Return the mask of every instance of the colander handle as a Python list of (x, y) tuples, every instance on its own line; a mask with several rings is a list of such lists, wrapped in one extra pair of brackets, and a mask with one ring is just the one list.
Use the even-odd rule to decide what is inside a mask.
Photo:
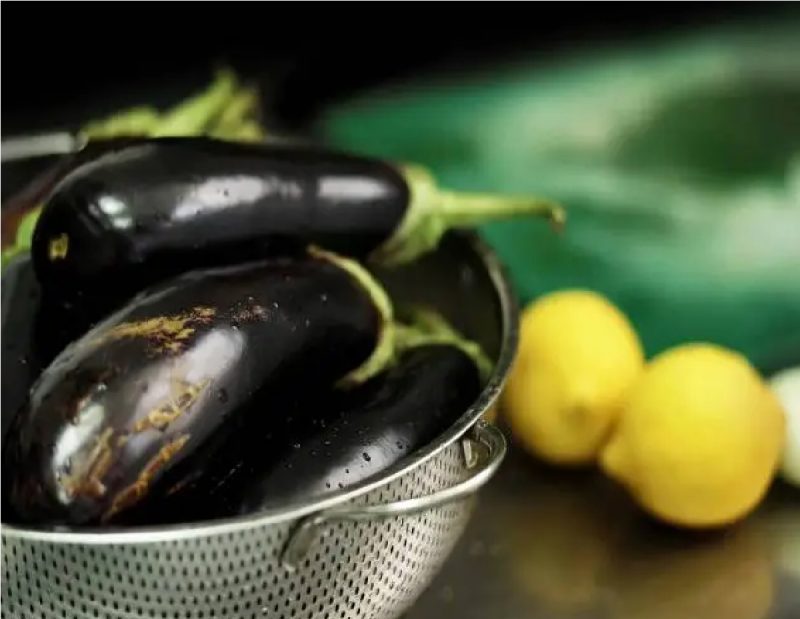
[[(461, 440), (467, 467), (473, 471), (470, 476), (454, 485), (427, 495), (388, 503), (363, 506), (350, 506), (333, 508), (316, 513), (303, 519), (293, 532), (283, 550), (281, 561), (288, 570), (294, 571), (306, 556), (321, 527), (333, 522), (348, 521), (366, 521), (413, 515), (463, 499), (473, 494), (490, 479), (504, 458), (506, 451), (506, 440), (498, 428), (480, 420), (472, 429), (469, 436)], [(485, 446), (486, 452), (482, 459), (475, 451), (475, 443)]]

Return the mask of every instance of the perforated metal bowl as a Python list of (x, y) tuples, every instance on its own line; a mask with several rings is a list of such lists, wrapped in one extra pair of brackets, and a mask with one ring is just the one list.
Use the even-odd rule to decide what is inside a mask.
[(510, 365), (516, 344), (517, 310), (504, 275), (494, 255), (470, 234), (451, 235), (435, 254), (405, 269), (379, 274), (397, 300), (433, 304), (470, 337), (478, 340), (497, 361), (494, 373), (480, 397), (438, 440), (374, 479), (321, 500), (288, 505), (283, 508), (232, 520), (162, 528), (88, 531), (38, 530), (2, 526), (2, 617), (31, 619), (142, 618), (321, 618), (396, 618), (416, 599), (445, 560), (469, 518), (474, 492), (490, 479), (506, 452), (502, 433), (478, 419), (495, 401)]

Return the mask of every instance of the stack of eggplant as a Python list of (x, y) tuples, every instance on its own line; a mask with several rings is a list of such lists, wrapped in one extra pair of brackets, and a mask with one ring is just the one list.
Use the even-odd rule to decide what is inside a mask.
[(80, 526), (153, 524), (236, 516), (336, 492), (374, 475), (437, 437), (475, 400), (490, 366), (483, 353), (428, 310), (396, 307), (366, 264), (399, 265), (434, 249), (447, 228), (510, 215), (539, 214), (561, 222), (560, 207), (536, 198), (457, 194), (440, 190), (425, 170), (310, 147), (239, 143), (206, 138), (156, 138), (98, 143), (51, 191), (36, 224), (29, 259), (17, 259), (3, 273), (3, 520), (33, 526)]

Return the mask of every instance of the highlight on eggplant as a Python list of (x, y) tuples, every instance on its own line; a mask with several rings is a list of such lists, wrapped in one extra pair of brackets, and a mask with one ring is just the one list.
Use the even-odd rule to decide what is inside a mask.
[(146, 139), (111, 149), (83, 163), (60, 182), (44, 206), (34, 232), (32, 251), (38, 276), (46, 287), (105, 285), (112, 279), (132, 282), (167, 277), (190, 266), (217, 266), (311, 244), (376, 264), (393, 265), (408, 262), (435, 248), (444, 233), (452, 227), (470, 226), (493, 219), (531, 215), (544, 216), (560, 226), (564, 220), (564, 210), (552, 201), (531, 196), (463, 194), (439, 189), (432, 176), (423, 169), (315, 147), (282, 143), (250, 144), (196, 137)]
[(388, 364), (394, 356), (393, 310), (385, 291), (357, 262), (312, 248), (301, 257), (265, 260), (236, 266), (194, 271), (145, 291), (62, 351), (33, 386), (27, 407), (3, 445), (4, 507), (19, 522), (76, 525), (115, 522), (163, 482), (174, 484), (221, 450), (237, 448), (242, 437), (273, 421), (280, 411), (269, 403), (282, 401), (287, 391), (321, 389), (335, 383), (351, 384), (366, 380)]
[[(130, 143), (150, 137), (208, 135), (222, 139), (248, 142), (261, 141), (265, 138), (265, 130), (258, 119), (261, 103), (258, 91), (250, 85), (243, 84), (232, 70), (220, 66), (213, 79), (205, 88), (162, 112), (148, 105), (119, 110), (106, 117), (91, 120), (78, 130), (73, 139), (79, 147), (76, 151), (63, 154), (56, 162), (3, 202), (2, 215), (2, 258), (3, 266), (11, 257), (30, 250), (30, 236), (27, 226), (38, 219), (41, 206), (53, 189), (66, 175), (84, 162), (92, 160), (107, 150), (113, 150), (126, 142)], [(43, 152), (35, 154), (60, 155), (61, 148), (51, 153)]]
[(47, 297), (36, 279), (29, 254), (21, 254), (14, 257), (5, 265), (2, 276), (2, 386), (0, 390), (2, 405), (0, 412), (3, 439), (9, 431), (13, 419), (25, 406), (31, 388), (42, 372), (71, 341), (84, 334), (102, 315), (106, 305), (94, 299), (88, 304)]

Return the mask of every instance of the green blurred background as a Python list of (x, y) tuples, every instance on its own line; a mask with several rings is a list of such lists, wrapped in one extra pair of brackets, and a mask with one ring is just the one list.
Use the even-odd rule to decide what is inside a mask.
[(747, 28), (705, 30), (629, 46), (605, 47), (531, 63), (506, 63), (461, 77), (432, 73), (356, 97), (333, 108), (319, 124), (322, 135), (339, 146), (389, 158), (422, 162), (434, 170), (442, 184), (456, 189), (538, 193), (562, 200), (570, 218), (564, 235), (556, 235), (540, 221), (494, 223), (481, 230), (509, 267), (523, 302), (556, 288), (585, 287), (604, 292), (628, 312), (641, 334), (649, 355), (687, 340), (709, 340), (738, 349), (766, 370), (800, 361), (800, 21), (786, 20)]

